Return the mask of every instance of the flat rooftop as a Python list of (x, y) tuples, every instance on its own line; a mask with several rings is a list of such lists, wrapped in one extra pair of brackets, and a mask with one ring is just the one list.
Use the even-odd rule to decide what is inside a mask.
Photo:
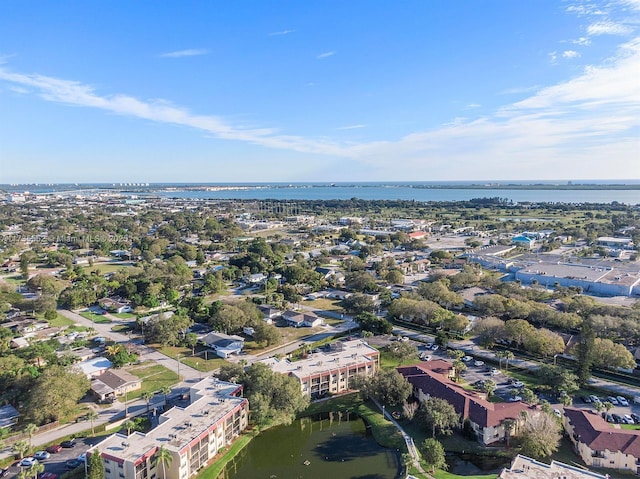
[(240, 386), (236, 384), (217, 380), (209, 376), (191, 387), (192, 404), (184, 408), (175, 406), (160, 416), (160, 424), (146, 434), (138, 432), (133, 433), (128, 437), (120, 433), (110, 436), (97, 446), (102, 453), (134, 462), (153, 448), (163, 446), (169, 450), (178, 451), (195, 439), (213, 424), (224, 417), (227, 413), (243, 403), (247, 399), (231, 396)]
[(291, 373), (298, 377), (305, 377), (327, 371), (329, 369), (369, 362), (376, 362), (370, 357), (379, 351), (361, 340), (354, 340), (335, 343), (333, 349), (310, 354), (308, 358), (293, 362), (286, 360), (279, 360), (272, 358), (263, 361), (275, 371), (283, 374), (287, 374)]
[(504, 469), (498, 477), (500, 479), (555, 479), (559, 478), (570, 479), (604, 479), (610, 477), (584, 469), (572, 466), (552, 460), (551, 464), (545, 464), (537, 461), (526, 456), (517, 455), (509, 469)]

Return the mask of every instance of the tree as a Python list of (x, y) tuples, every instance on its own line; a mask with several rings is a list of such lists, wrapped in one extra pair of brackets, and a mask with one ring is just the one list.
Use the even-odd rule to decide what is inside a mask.
[(254, 330), (254, 335), (253, 337), (256, 342), (260, 344), (265, 344), (266, 346), (270, 346), (280, 344), (282, 340), (282, 337), (277, 327), (272, 324), (268, 324), (263, 321), (261, 321), (255, 325)]
[(165, 402), (165, 406), (168, 402), (168, 396), (171, 392), (171, 387), (166, 385), (164, 387), (163, 385), (159, 391), (161, 395), (162, 394), (163, 394)]
[(431, 429), (433, 438), (437, 433), (447, 435), (451, 434), (454, 427), (457, 427), (460, 421), (460, 416), (455, 410), (454, 406), (443, 399), (434, 397), (428, 397), (422, 404), (416, 416), (421, 424), (426, 427)]
[(431, 472), (434, 473), (436, 468), (446, 470), (447, 468), (447, 464), (445, 458), (445, 453), (443, 445), (440, 442), (433, 438), (427, 438), (422, 442), (421, 448), (422, 458), (427, 465), (431, 467)]
[(96, 411), (92, 410), (90, 410), (87, 414), (87, 418), (90, 420), (92, 433), (95, 437), (94, 421), (99, 417), (99, 415)]
[(136, 424), (135, 422), (131, 420), (126, 420), (123, 425), (124, 427), (127, 431), (127, 436), (128, 436), (132, 433), (130, 432), (136, 428)]
[(33, 448), (32, 447), (32, 440), (33, 436), (38, 430), (39, 429), (37, 425), (33, 423), (30, 423), (25, 426), (24, 431), (29, 437), (29, 449)]
[(153, 392), (149, 391), (146, 391), (142, 393), (141, 398), (146, 402), (147, 406), (147, 414), (150, 410), (150, 403), (153, 398), (155, 394)]
[(373, 376), (365, 380), (365, 395), (374, 398), (381, 403), (385, 405), (394, 406), (404, 403), (409, 397), (412, 391), (412, 386), (403, 375), (393, 369), (381, 369)]
[(585, 321), (582, 326), (580, 336), (580, 341), (577, 346), (576, 357), (578, 364), (578, 378), (580, 385), (585, 385), (591, 374), (591, 367), (593, 363), (593, 353), (595, 341), (595, 334), (590, 322)]
[(105, 479), (105, 473), (104, 464), (101, 453), (98, 449), (94, 449), (90, 454), (89, 459), (89, 468), (88, 479)]
[(171, 466), (172, 461), (173, 457), (170, 451), (163, 446), (159, 446), (161, 447), (157, 450), (155, 459), (156, 467), (159, 465), (162, 467), (162, 479), (166, 479), (166, 468)]
[(45, 468), (44, 464), (42, 464), (38, 462), (37, 462), (31, 465), (28, 470), (29, 476), (30, 478), (37, 479), (38, 475), (43, 472), (44, 472)]
[(634, 368), (636, 364), (633, 355), (623, 344), (615, 343), (609, 339), (595, 338), (593, 345), (593, 364), (597, 366), (614, 369), (617, 368)]
[(481, 390), (486, 393), (488, 398), (490, 398), (495, 390), (496, 388), (496, 384), (494, 381), (490, 380), (486, 380), (482, 385)]
[(521, 436), (522, 446), (522, 453), (533, 458), (538, 459), (544, 458), (549, 456), (557, 450), (561, 438), (560, 425), (553, 415), (542, 411), (536, 411), (527, 415)]
[(510, 439), (513, 433), (515, 427), (517, 423), (514, 419), (510, 418), (507, 418), (502, 421), (503, 428), (504, 426), (505, 436), (504, 438), (506, 446), (508, 449), (510, 445)]
[(366, 312), (371, 313), (375, 311), (376, 305), (372, 298), (366, 294), (360, 293), (355, 293), (350, 296), (345, 298), (341, 303), (342, 307), (348, 312), (354, 314), (360, 314)]
[(492, 348), (495, 344), (496, 340), (502, 338), (504, 334), (505, 324), (501, 319), (494, 317), (487, 317), (477, 321), (473, 329), (474, 334), (477, 335), (480, 345), (487, 348)]
[(29, 443), (25, 441), (18, 441), (14, 443), (12, 447), (13, 451), (17, 454), (19, 459), (22, 459), (30, 449)]
[(378, 334), (390, 334), (393, 329), (393, 325), (388, 320), (381, 318), (370, 312), (362, 312), (355, 317), (354, 319), (359, 325), (362, 331), (367, 331)]
[(80, 371), (56, 365), (52, 365), (46, 368), (35, 380), (26, 404), (27, 415), (33, 422), (37, 424), (69, 417), (76, 411), (77, 402), (89, 391), (90, 383), (86, 376)]
[(398, 364), (399, 366), (406, 360), (417, 356), (417, 347), (413, 345), (408, 342), (402, 341), (398, 341), (394, 343), (389, 345), (388, 348), (389, 353), (395, 358), (398, 359)]
[(417, 402), (409, 402), (405, 401), (403, 404), (403, 413), (404, 417), (410, 421), (414, 418), (416, 413), (419, 408), (419, 403)]
[(197, 344), (198, 340), (198, 337), (196, 333), (189, 332), (185, 336), (184, 342), (187, 347), (191, 348), (192, 352), (192, 355), (195, 355), (195, 348)]

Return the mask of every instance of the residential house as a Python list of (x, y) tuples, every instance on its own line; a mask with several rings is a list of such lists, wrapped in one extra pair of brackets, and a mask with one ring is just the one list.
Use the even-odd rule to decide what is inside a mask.
[(74, 367), (78, 368), (90, 379), (97, 377), (105, 373), (109, 369), (113, 367), (113, 363), (104, 357), (94, 357), (94, 358), (84, 361), (75, 364)]
[(124, 370), (109, 370), (91, 381), (91, 390), (100, 401), (103, 401), (110, 397), (115, 397), (122, 396), (128, 392), (140, 389), (142, 384), (141, 379), (131, 374)]
[(110, 312), (115, 313), (123, 313), (132, 312), (133, 310), (129, 301), (116, 296), (116, 297), (107, 298), (103, 298), (98, 301), (99, 306), (103, 309)]
[(20, 414), (13, 406), (9, 405), (0, 406), (0, 429), (8, 428), (14, 425), (18, 421), (16, 421)]
[(274, 358), (269, 358), (263, 361), (275, 371), (292, 377), (299, 381), (301, 389), (304, 394), (313, 398), (321, 397), (329, 393), (334, 394), (350, 390), (350, 380), (357, 376), (371, 377), (379, 370), (379, 351), (368, 345), (365, 341), (359, 340), (342, 341), (331, 344), (319, 352), (310, 354), (307, 358), (293, 362)]
[(397, 369), (412, 384), (414, 397), (420, 401), (424, 401), (429, 397), (435, 397), (443, 399), (450, 403), (461, 417), (461, 421), (468, 420), (480, 443), (487, 445), (503, 440), (509, 435), (514, 436), (517, 428), (506, 428), (509, 422), (522, 422), (521, 412), (529, 410), (530, 406), (520, 401), (516, 402), (493, 403), (488, 401), (485, 394), (467, 390), (452, 380), (453, 368), (450, 362), (442, 360), (435, 360)]
[(543, 463), (522, 455), (518, 454), (513, 460), (510, 467), (502, 470), (497, 479), (521, 479), (525, 478), (530, 479), (609, 479), (609, 475), (602, 475), (581, 467), (577, 467), (553, 460), (548, 464)]
[[(186, 479), (195, 475), (211, 463), (218, 453), (229, 447), (248, 425), (249, 409), (248, 399), (242, 397), (242, 386), (207, 377), (190, 388), (190, 404), (186, 407), (174, 407), (159, 416), (159, 424), (147, 433), (135, 432), (129, 436), (117, 433), (90, 448), (87, 452), (87, 462), (92, 454), (100, 452), (104, 465), (105, 479), (153, 479), (157, 477), (164, 479)], [(161, 447), (169, 451), (172, 459), (166, 466), (166, 474), (157, 460), (158, 452)]]
[(295, 311), (290, 310), (286, 311), (282, 314), (282, 318), (288, 326), (295, 327), (311, 327), (320, 326), (323, 322), (322, 318), (318, 317), (318, 316), (311, 312), (303, 313)]
[(575, 452), (580, 456), (587, 466), (602, 467), (613, 469), (627, 470), (640, 474), (640, 430), (616, 429), (612, 424), (608, 423), (596, 411), (574, 408), (564, 408), (563, 425), (574, 447)]
[(244, 346), (244, 338), (236, 335), (228, 335), (223, 333), (211, 332), (200, 338), (200, 342), (207, 347), (215, 351), (218, 356), (226, 359), (227, 358), (234, 354), (239, 354), (242, 350)]

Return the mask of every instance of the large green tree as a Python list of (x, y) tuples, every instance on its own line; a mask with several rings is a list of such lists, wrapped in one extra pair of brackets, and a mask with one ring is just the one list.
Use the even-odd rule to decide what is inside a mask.
[(78, 401), (86, 394), (90, 386), (89, 380), (82, 372), (54, 365), (47, 368), (35, 381), (26, 404), (26, 414), (35, 424), (40, 424), (69, 417), (74, 413)]
[(431, 468), (431, 472), (434, 473), (436, 468), (438, 469), (447, 470), (447, 465), (445, 457), (445, 451), (443, 446), (440, 442), (433, 438), (426, 438), (421, 445), (421, 451), (424, 462)]
[(432, 431), (432, 437), (436, 437), (436, 433), (447, 435), (451, 434), (454, 428), (458, 426), (460, 421), (460, 415), (456, 412), (454, 407), (444, 399), (433, 397), (428, 397), (422, 404), (416, 415), (418, 422)]
[(561, 426), (553, 415), (543, 411), (537, 411), (527, 415), (525, 423), (523, 427), (521, 436), (522, 452), (527, 455), (536, 459), (541, 459), (549, 456), (555, 452), (558, 448), (561, 437)]
[(94, 449), (91, 453), (89, 457), (89, 465), (88, 479), (105, 479), (105, 474), (104, 463), (100, 452), (98, 449)]

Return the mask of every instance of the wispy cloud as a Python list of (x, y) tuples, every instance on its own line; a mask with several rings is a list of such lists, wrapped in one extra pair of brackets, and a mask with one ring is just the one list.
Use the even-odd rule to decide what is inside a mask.
[(164, 53), (158, 56), (165, 58), (178, 58), (196, 56), (205, 55), (209, 53), (207, 49), (186, 49), (182, 50)]
[(571, 59), (580, 57), (580, 53), (574, 50), (565, 50), (567, 51), (563, 51), (562, 56), (564, 58)]
[(324, 52), (316, 56), (318, 57), (315, 58), (320, 59), (324, 59), (335, 55), (337, 53), (334, 51), (327, 51), (329, 52)]
[(268, 36), (278, 36), (287, 35), (295, 32), (297, 30), (291, 29), (287, 29), (289, 30), (285, 30), (273, 32), (268, 33)]
[(591, 44), (591, 40), (587, 37), (580, 37), (580, 38), (573, 40), (571, 40), (571, 43), (582, 46), (588, 46)]
[(350, 125), (342, 127), (336, 128), (339, 130), (349, 130), (365, 128), (368, 126), (364, 124), (356, 124), (354, 125)]
[(631, 28), (627, 26), (620, 23), (616, 23), (611, 21), (607, 21), (603, 22), (599, 22), (591, 24), (587, 28), (587, 32), (590, 36), (605, 35), (605, 34), (612, 35), (625, 35), (631, 33)]
[(465, 106), (467, 107), (465, 108), (469, 109), (473, 109), (480, 108), (481, 106), (480, 104), (476, 103), (471, 103)]

